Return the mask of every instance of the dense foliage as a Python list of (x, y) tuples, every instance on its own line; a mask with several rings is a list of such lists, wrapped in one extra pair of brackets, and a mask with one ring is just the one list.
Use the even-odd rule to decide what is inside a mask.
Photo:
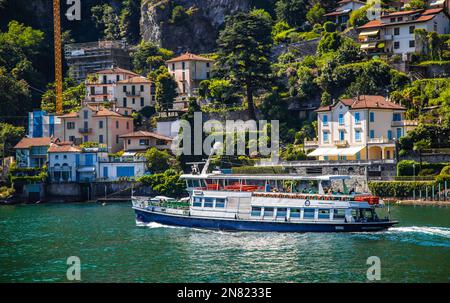
[(156, 195), (160, 195), (172, 197), (179, 197), (185, 194), (185, 190), (186, 186), (184, 180), (180, 179), (180, 174), (174, 170), (168, 169), (163, 173), (148, 175), (144, 175), (137, 180), (147, 186), (150, 186), (153, 191)]

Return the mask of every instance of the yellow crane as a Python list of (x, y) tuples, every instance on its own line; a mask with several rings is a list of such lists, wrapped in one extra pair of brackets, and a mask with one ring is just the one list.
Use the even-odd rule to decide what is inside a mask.
[(61, 115), (63, 111), (62, 103), (63, 83), (62, 66), (62, 42), (61, 27), (60, 4), (60, 0), (53, 0), (53, 6), (54, 28), (54, 42), (55, 64), (55, 79), (56, 101), (56, 112)]

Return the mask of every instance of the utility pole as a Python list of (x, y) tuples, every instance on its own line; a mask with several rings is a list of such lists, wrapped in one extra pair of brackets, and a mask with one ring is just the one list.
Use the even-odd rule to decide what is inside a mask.
[(62, 114), (63, 109), (62, 106), (62, 93), (63, 89), (62, 84), (63, 81), (62, 76), (62, 43), (60, 9), (60, 0), (53, 0), (53, 6), (54, 28), (54, 50), (55, 56), (54, 54), (55, 64), (55, 82), (56, 104), (56, 110), (57, 114)]

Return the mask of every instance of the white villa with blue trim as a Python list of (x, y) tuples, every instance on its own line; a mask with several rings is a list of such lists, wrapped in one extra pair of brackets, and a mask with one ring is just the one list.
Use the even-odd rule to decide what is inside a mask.
[(352, 99), (342, 99), (329, 106), (323, 106), (316, 110), (318, 117), (318, 139), (313, 141), (305, 141), (304, 148), (309, 151), (308, 156), (324, 161), (335, 160), (386, 160), (395, 158), (395, 141), (417, 126), (417, 121), (405, 120), (406, 108), (390, 101), (383, 96), (363, 95)]

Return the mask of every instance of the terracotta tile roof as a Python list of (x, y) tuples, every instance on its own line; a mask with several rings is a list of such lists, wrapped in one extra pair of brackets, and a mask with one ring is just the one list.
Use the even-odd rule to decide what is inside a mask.
[(154, 138), (168, 141), (172, 141), (173, 139), (160, 134), (146, 131), (138, 131), (127, 134), (122, 135), (119, 137), (124, 138), (129, 138), (150, 137)]
[[(123, 115), (119, 113), (108, 109), (102, 106), (98, 106), (98, 108), (94, 105), (88, 105), (85, 107), (87, 107), (94, 112), (93, 117), (107, 116), (126, 117), (128, 117)], [(60, 118), (75, 118), (79, 117), (78, 112), (74, 112), (60, 116)]]
[(382, 18), (386, 19), (392, 16), (406, 15), (410, 15), (418, 13), (421, 13), (417, 19), (413, 20), (406, 20), (402, 22), (384, 22), (380, 20), (373, 20), (369, 22), (362, 26), (358, 27), (358, 29), (363, 29), (380, 27), (389, 26), (395, 26), (405, 24), (411, 24), (425, 22), (430, 20), (434, 18), (438, 14), (444, 10), (441, 7), (436, 9), (420, 10), (406, 11), (396, 12), (392, 13), (382, 16)]
[(428, 9), (423, 12), (422, 15), (424, 15), (437, 14), (443, 11), (443, 8), (437, 8), (433, 9)]
[(370, 21), (364, 25), (357, 28), (360, 29), (365, 29), (369, 28), (380, 27), (384, 25), (380, 20), (374, 20)]
[(97, 71), (96, 74), (127, 74), (137, 76), (139, 75), (129, 70), (124, 69), (116, 67), (113, 68), (105, 69), (106, 70)]
[(168, 63), (178, 62), (185, 61), (201, 61), (210, 62), (214, 62), (214, 60), (207, 58), (203, 57), (193, 54), (186, 52), (188, 53), (186, 53), (182, 55), (171, 59), (165, 62)]
[(76, 146), (69, 142), (61, 142), (63, 143), (54, 144), (56, 143), (51, 143), (49, 149), (48, 148), (48, 153), (77, 153), (82, 151), (82, 149)]
[(402, 110), (406, 110), (406, 108), (400, 105), (387, 100), (384, 96), (368, 95), (362, 95), (358, 98), (348, 99), (342, 99), (332, 105), (319, 107), (315, 112), (329, 111), (339, 103), (343, 103), (344, 105), (348, 106), (352, 109), (383, 109)]
[(93, 117), (108, 116), (112, 116), (125, 117), (119, 113), (105, 108), (101, 106), (100, 105), (97, 111), (97, 108), (92, 106), (88, 106), (90, 109), (94, 111)]
[(51, 142), (52, 138), (48, 137), (36, 138), (23, 137), (14, 147), (16, 149), (22, 149), (29, 148), (35, 146), (49, 146)]
[(74, 118), (78, 117), (78, 113), (76, 112), (73, 112), (59, 116), (59, 118)]
[(420, 10), (412, 10), (402, 11), (394, 12), (384, 15), (380, 16), (383, 18), (387, 18), (391, 17), (396, 16), (410, 15), (422, 12), (425, 11), (422, 9), (418, 9)]
[(136, 76), (125, 80), (118, 81), (117, 84), (123, 84), (140, 83), (152, 83), (152, 81), (145, 77), (140, 76)]

